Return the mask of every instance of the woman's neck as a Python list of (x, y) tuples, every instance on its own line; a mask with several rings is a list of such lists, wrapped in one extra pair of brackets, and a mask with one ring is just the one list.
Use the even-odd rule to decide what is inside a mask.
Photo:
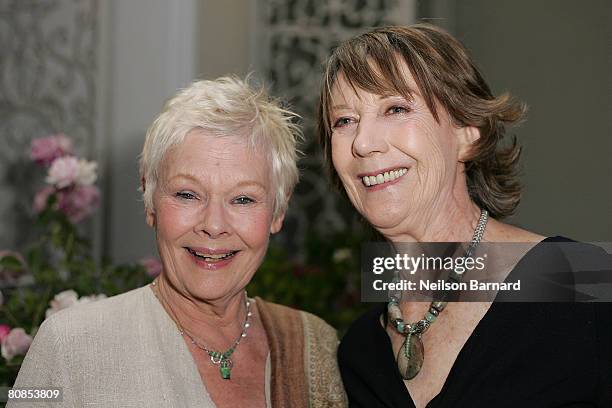
[(176, 288), (163, 274), (155, 280), (154, 290), (162, 305), (171, 317), (180, 327), (188, 332), (196, 335), (203, 332), (216, 332), (221, 334), (225, 337), (236, 337), (242, 330), (242, 326), (246, 316), (245, 292), (241, 291), (218, 301), (210, 302), (196, 299)]
[(427, 214), (423, 214), (415, 220), (411, 220), (410, 224), (391, 232), (387, 231), (380, 231), (390, 242), (469, 242), (472, 238), (481, 214), (481, 209), (467, 197), (462, 199), (458, 199), (454, 198), (449, 200), (444, 200), (442, 204), (429, 208)]

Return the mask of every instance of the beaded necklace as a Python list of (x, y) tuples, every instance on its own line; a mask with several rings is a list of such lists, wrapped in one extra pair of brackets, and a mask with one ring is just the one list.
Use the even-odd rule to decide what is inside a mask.
[(248, 328), (250, 327), (250, 318), (252, 315), (250, 308), (251, 302), (245, 290), (245, 296), (246, 316), (242, 326), (242, 330), (240, 335), (226, 351), (222, 352), (213, 350), (204, 345), (200, 342), (191, 334), (182, 328), (174, 311), (169, 303), (160, 298), (156, 284), (156, 280), (152, 284), (154, 294), (162, 303), (167, 305), (172, 319), (176, 325), (181, 336), (185, 335), (190, 339), (191, 343), (208, 354), (212, 363), (219, 366), (221, 378), (226, 379), (231, 379), (231, 370), (233, 367), (233, 362), (230, 358), (240, 343), (242, 339), (246, 337)]
[[(400, 297), (397, 293), (390, 295), (390, 299), (387, 307), (387, 313), (389, 321), (398, 333), (406, 337), (397, 354), (396, 360), (398, 368), (403, 379), (408, 380), (413, 379), (420, 371), (422, 367), (424, 359), (424, 349), (421, 337), (435, 321), (440, 313), (444, 310), (448, 302), (444, 300), (449, 292), (445, 292), (442, 297), (442, 301), (435, 301), (431, 302), (429, 309), (421, 320), (413, 323), (408, 323), (404, 322), (401, 310), (399, 306)], [(474, 232), (472, 240), (465, 253), (465, 257), (469, 257), (481, 241), (488, 219), (488, 211), (483, 209), (481, 212), (479, 220)], [(448, 280), (454, 282), (459, 282), (462, 275), (454, 271), (450, 272)]]

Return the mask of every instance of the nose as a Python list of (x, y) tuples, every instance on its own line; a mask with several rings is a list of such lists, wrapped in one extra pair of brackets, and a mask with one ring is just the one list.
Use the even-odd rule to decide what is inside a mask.
[(198, 234), (204, 234), (213, 239), (219, 238), (225, 235), (231, 234), (231, 228), (226, 211), (226, 209), (222, 202), (210, 199), (202, 209), (199, 215), (199, 221), (195, 227), (195, 232)]
[(376, 121), (372, 118), (363, 116), (360, 120), (357, 127), (355, 136), (352, 147), (353, 153), (356, 157), (368, 157), (378, 153), (384, 153), (387, 149), (387, 144), (384, 137), (382, 127), (376, 125)]

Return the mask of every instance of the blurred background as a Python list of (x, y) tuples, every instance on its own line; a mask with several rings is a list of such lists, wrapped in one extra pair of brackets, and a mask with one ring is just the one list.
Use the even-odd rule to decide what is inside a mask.
[[(145, 224), (138, 186), (137, 161), (146, 129), (166, 99), (195, 78), (211, 78), (231, 73), (242, 76), (250, 72), (270, 86), (274, 94), (283, 97), (302, 114), (309, 142), (314, 138), (312, 127), (322, 62), (335, 43), (373, 26), (427, 21), (447, 28), (468, 46), (495, 92), (509, 90), (529, 105), (528, 121), (512, 131), (525, 147), (523, 161), (525, 192), (518, 214), (509, 221), (547, 235), (560, 234), (587, 241), (610, 241), (612, 228), (612, 127), (610, 117), (612, 105), (612, 5), (607, 1), (534, 1), (439, 0), (419, 1), (393, 0), (128, 0), (0, 0), (0, 248), (17, 248), (28, 240), (34, 182), (30, 172), (21, 168), (31, 139), (62, 131), (74, 139), (80, 154), (97, 161), (102, 200), (89, 231), (97, 253), (124, 263), (155, 253), (154, 236)], [(301, 183), (295, 195), (281, 240), (299, 253), (309, 230), (326, 235), (353, 228), (355, 219), (331, 192), (320, 170), (320, 158), (315, 146), (308, 146)]]
[[(101, 202), (93, 217), (78, 226), (91, 243), (93, 258), (126, 264), (155, 254), (154, 233), (146, 226), (140, 194), (137, 162), (147, 128), (167, 98), (196, 78), (212, 78), (229, 73), (244, 76), (248, 73), (269, 86), (273, 94), (282, 97), (302, 115), (308, 142), (302, 166), (302, 180), (293, 198), (283, 232), (275, 238), (270, 262), (291, 262), (292, 274), (276, 292), (291, 292), (294, 279), (310, 276), (312, 288), (303, 296), (320, 296), (328, 264), (357, 274), (358, 262), (350, 251), (367, 236), (352, 209), (332, 192), (322, 171), (320, 154), (314, 143), (313, 114), (316, 108), (322, 62), (336, 43), (375, 26), (426, 21), (446, 28), (466, 44), (495, 92), (509, 91), (529, 105), (528, 121), (511, 131), (524, 146), (523, 164), (524, 196), (519, 212), (509, 221), (545, 235), (563, 235), (585, 241), (612, 241), (612, 129), (610, 117), (612, 105), (612, 4), (605, 0), (574, 1), (400, 0), (43, 0), (0, 0), (0, 249), (24, 249), (37, 233), (32, 227), (32, 199), (45, 180), (27, 164), (32, 139), (63, 132), (74, 140), (78, 155), (97, 161)], [(337, 296), (336, 288), (355, 302), (359, 300), (355, 285), (339, 279), (329, 296)], [(295, 303), (297, 298), (276, 296), (276, 300)]]

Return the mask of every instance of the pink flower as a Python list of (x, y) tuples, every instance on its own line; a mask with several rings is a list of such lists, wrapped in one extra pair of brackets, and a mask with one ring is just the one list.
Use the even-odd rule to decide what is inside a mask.
[(76, 183), (83, 186), (86, 186), (94, 184), (97, 178), (96, 169), (97, 171), (97, 163), (95, 162), (82, 159), (79, 159), (78, 164), (78, 169), (77, 174)]
[(78, 301), (78, 304), (85, 304), (105, 299), (108, 297), (104, 294), (92, 294), (94, 295), (80, 297)]
[(97, 187), (89, 185), (90, 186), (78, 186), (73, 189), (59, 192), (59, 209), (66, 214), (72, 223), (78, 223), (93, 213), (99, 204), (100, 197), (100, 193)]
[(67, 187), (76, 182), (79, 170), (79, 161), (76, 157), (70, 156), (63, 156), (65, 157), (60, 157), (54, 160), (49, 169), (46, 181), (49, 184), (54, 185), (59, 189)]
[(96, 181), (97, 177), (96, 171), (97, 167), (97, 163), (82, 159), (78, 159), (73, 156), (65, 156), (55, 159), (49, 169), (46, 181), (47, 183), (55, 186), (59, 189), (65, 188), (73, 184), (77, 184), (83, 186), (87, 186), (91, 185)]
[(18, 355), (25, 355), (29, 348), (32, 342), (32, 337), (26, 334), (25, 330), (22, 328), (16, 328), (11, 330), (9, 334), (4, 338), (1, 344), (1, 354), (7, 361)]
[(47, 185), (37, 192), (35, 195), (33, 203), (33, 208), (34, 212), (38, 214), (43, 211), (46, 207), (49, 196), (55, 192), (55, 188)]
[(30, 158), (40, 165), (49, 165), (57, 158), (68, 154), (72, 154), (73, 150), (72, 140), (60, 132), (60, 134), (34, 139), (31, 141)]
[(161, 263), (158, 258), (154, 257), (145, 257), (138, 262), (145, 268), (146, 274), (152, 278), (157, 277), (161, 272), (163, 267)]
[(57, 194), (57, 202), (53, 209), (63, 212), (69, 219), (73, 223), (78, 223), (93, 213), (96, 209), (100, 200), (100, 193), (97, 187), (92, 185), (78, 186), (67, 189), (58, 190), (51, 186), (44, 187), (36, 193), (33, 204), (33, 209), (35, 213), (39, 213), (45, 209), (50, 195), (54, 193)]
[(54, 299), (50, 301), (50, 308), (47, 309), (45, 314), (46, 318), (59, 311), (65, 309), (78, 303), (78, 294), (73, 290), (67, 290), (59, 293), (55, 295)]
[(10, 326), (9, 326), (5, 324), (0, 324), (0, 343), (3, 342), (6, 337), (7, 337), (11, 330)]
[(50, 307), (46, 311), (46, 318), (47, 318), (61, 310), (65, 309), (78, 304), (85, 304), (93, 302), (104, 299), (107, 297), (105, 294), (95, 294), (88, 296), (83, 296), (79, 298), (77, 293), (73, 290), (68, 290), (58, 293), (50, 303)]

